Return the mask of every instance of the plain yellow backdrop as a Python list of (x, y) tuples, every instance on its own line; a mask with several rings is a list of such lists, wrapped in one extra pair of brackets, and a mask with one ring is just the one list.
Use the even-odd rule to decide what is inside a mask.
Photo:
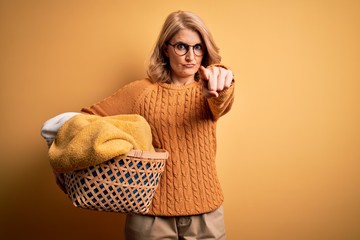
[(0, 171), (1, 239), (122, 239), (123, 215), (76, 209), (55, 185), (47, 157), (47, 146), (39, 134), (43, 121), (62, 112), (76, 111), (107, 96), (124, 84), (144, 77), (149, 57), (163, 22), (170, 12), (178, 10), (190, 10), (201, 16), (211, 30), (220, 49), (224, 64), (230, 66), (235, 73), (236, 85), (236, 98), (232, 111), (219, 121), (217, 165), (225, 196), (225, 218), (229, 240), (349, 240), (360, 239), (360, 1), (260, 0), (217, 1), (211, 0), (153, 1), (92, 1), (0, 0), (0, 134), (1, 167)]

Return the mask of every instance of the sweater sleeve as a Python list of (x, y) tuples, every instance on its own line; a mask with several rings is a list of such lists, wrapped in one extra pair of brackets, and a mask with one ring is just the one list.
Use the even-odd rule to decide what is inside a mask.
[(146, 80), (141, 80), (135, 81), (126, 85), (118, 90), (110, 96), (88, 107), (82, 108), (81, 111), (83, 113), (93, 114), (101, 116), (109, 116), (123, 114), (130, 114), (134, 113), (133, 110), (139, 98), (146, 88), (152, 84), (150, 80), (144, 79)]
[(234, 101), (234, 85), (235, 83), (234, 80), (230, 87), (220, 92), (218, 97), (213, 97), (208, 99), (209, 106), (214, 120), (216, 121), (217, 120), (222, 116), (229, 112), (231, 108)]

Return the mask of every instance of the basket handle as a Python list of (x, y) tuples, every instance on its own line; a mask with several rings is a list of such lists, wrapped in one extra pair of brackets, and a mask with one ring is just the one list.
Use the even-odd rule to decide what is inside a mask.
[(161, 149), (156, 149), (155, 148), (156, 152), (145, 151), (141, 150), (130, 150), (127, 155), (128, 156), (133, 157), (137, 157), (153, 159), (166, 159), (169, 157), (169, 153), (165, 150)]

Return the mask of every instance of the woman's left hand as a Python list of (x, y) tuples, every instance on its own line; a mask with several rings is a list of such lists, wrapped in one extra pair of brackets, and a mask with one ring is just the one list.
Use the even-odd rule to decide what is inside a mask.
[(218, 97), (220, 92), (230, 87), (232, 83), (233, 79), (233, 75), (232, 71), (221, 67), (213, 66), (206, 68), (202, 66), (199, 69), (199, 73), (200, 77), (204, 84), (205, 94), (206, 97)]
[(58, 173), (54, 172), (54, 175), (56, 183), (65, 194), (67, 194), (67, 189), (66, 191), (65, 182), (64, 175), (62, 173)]

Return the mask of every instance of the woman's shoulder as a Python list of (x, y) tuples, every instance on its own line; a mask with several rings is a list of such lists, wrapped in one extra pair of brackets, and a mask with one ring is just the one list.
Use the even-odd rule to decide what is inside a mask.
[(111, 95), (107, 97), (99, 102), (89, 107), (82, 109), (82, 112), (100, 115), (103, 116), (133, 113), (133, 109), (144, 95), (146, 93), (155, 89), (156, 89), (156, 84), (152, 83), (149, 79), (144, 79), (140, 80), (136, 80), (132, 82), (126, 84), (120, 88)]
[(156, 83), (153, 83), (150, 79), (144, 78), (146, 79), (137, 80), (133, 81), (129, 83), (128, 83), (118, 90), (124, 90), (134, 92), (141, 92), (145, 90), (146, 89), (156, 88)]
[(157, 85), (150, 80), (151, 79), (145, 78), (143, 79), (136, 80), (126, 84), (125, 85), (124, 87), (148, 87), (153, 85)]
[(115, 95), (125, 97), (130, 99), (137, 100), (142, 96), (147, 93), (153, 91), (157, 88), (157, 83), (152, 82), (150, 79), (145, 78), (145, 79), (138, 80), (128, 83), (119, 89), (115, 94)]

